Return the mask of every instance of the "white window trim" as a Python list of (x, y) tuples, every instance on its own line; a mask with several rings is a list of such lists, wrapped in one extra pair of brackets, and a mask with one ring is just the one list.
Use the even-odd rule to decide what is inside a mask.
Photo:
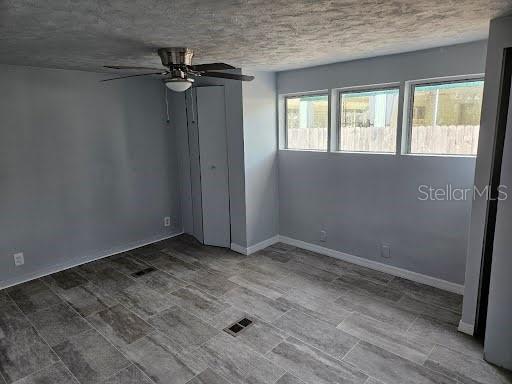
[[(279, 95), (279, 106), (278, 110), (279, 120), (279, 149), (287, 151), (310, 152), (326, 153), (329, 152), (329, 146), (331, 131), (331, 121), (330, 117), (331, 113), (331, 98), (329, 88), (324, 90), (317, 90), (283, 94)], [(314, 96), (317, 95), (323, 95), (328, 97), (328, 115), (327, 130), (328, 134), (327, 143), (327, 149), (325, 150), (310, 149), (304, 148), (288, 148), (287, 112), (286, 107), (286, 100), (290, 98), (298, 98), (304, 96)]]
[[(385, 155), (396, 155), (400, 152), (399, 139), (401, 128), (400, 110), (402, 102), (403, 96), (401, 84), (400, 82), (393, 82), (389, 83), (385, 83), (369, 85), (355, 86), (339, 88), (333, 89), (333, 102), (336, 103), (334, 110), (335, 110), (335, 114), (334, 118), (335, 124), (335, 128), (331, 134), (330, 148), (332, 153), (347, 154)], [(338, 140), (341, 130), (341, 98), (344, 93), (364, 92), (382, 90), (387, 90), (389, 89), (398, 89), (399, 94), (398, 97), (397, 132), (396, 131), (397, 141), (395, 145), (395, 151), (391, 152), (365, 151), (352, 151), (342, 150)]]
[(412, 129), (412, 120), (414, 99), (414, 93), (413, 91), (416, 86), (441, 84), (471, 81), (484, 81), (485, 75), (486, 74), (481, 73), (475, 74), (440, 77), (406, 81), (403, 101), (404, 103), (403, 109), (402, 128), (401, 151), (401, 155), (406, 156), (429, 157), (465, 158), (475, 158), (477, 155), (459, 154), (448, 154), (410, 153), (410, 136)]

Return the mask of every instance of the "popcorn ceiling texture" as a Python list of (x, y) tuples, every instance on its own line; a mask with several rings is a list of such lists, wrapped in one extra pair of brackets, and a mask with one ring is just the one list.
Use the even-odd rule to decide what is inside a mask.
[(446, 45), (487, 38), (489, 20), (512, 8), (512, 0), (286, 0), (134, 0), (130, 1), (110, 0), (0, 0), (0, 63), (103, 71), (102, 65), (122, 64), (127, 65), (156, 65), (160, 63), (155, 51), (160, 46), (186, 46), (196, 50), (195, 63), (222, 61), (247, 69), (282, 70)]

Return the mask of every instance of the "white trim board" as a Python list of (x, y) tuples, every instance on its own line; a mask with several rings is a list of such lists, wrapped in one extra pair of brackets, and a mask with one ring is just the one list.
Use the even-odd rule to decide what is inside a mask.
[(464, 292), (464, 286), (459, 284), (411, 271), (386, 264), (381, 263), (345, 253), (303, 241), (280, 235), (278, 240), (281, 242), (328, 256), (362, 266), (372, 269), (390, 274), (395, 276), (404, 278), (444, 290), (462, 295)]
[(466, 323), (461, 320), (459, 323), (458, 330), (459, 331), (461, 332), (469, 335), (472, 336), (474, 335), (474, 326), (475, 325)]
[(281, 236), (277, 235), (275, 236), (270, 238), (256, 244), (248, 247), (244, 247), (239, 245), (235, 243), (231, 243), (231, 250), (244, 255), (250, 255), (258, 251), (268, 247), (280, 241), (280, 237)]
[(19, 276), (17, 278), (1, 282), (0, 286), (0, 290), (36, 279), (71, 268), (97, 260), (115, 255), (119, 253), (125, 252), (147, 245), (178, 236), (184, 233), (183, 231), (173, 234), (142, 241), (129, 243), (127, 246), (116, 247), (103, 251), (99, 252), (92, 256), (88, 256), (79, 258), (63, 263), (52, 266), (39, 271), (34, 272)]

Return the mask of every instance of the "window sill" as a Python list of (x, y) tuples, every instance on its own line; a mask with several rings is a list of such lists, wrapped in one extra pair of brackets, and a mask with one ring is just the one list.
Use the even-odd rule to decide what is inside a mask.
[(476, 159), (477, 155), (461, 155), (441, 154), (423, 154), (407, 153), (403, 153), (402, 156), (415, 157), (426, 157), (447, 158), (459, 158)]
[(292, 152), (304, 152), (323, 153), (328, 153), (328, 151), (327, 150), (323, 150), (305, 149), (300, 149), (284, 148), (280, 148), (279, 151)]
[(396, 152), (379, 152), (361, 151), (333, 151), (330, 153), (339, 154), (348, 154), (367, 155), (388, 155), (395, 156), (396, 154)]

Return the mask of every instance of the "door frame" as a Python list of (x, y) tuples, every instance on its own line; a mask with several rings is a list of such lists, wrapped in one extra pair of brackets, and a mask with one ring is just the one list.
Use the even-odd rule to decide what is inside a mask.
[(503, 50), (502, 67), (500, 78), (500, 84), (496, 125), (496, 132), (494, 138), (490, 178), (489, 183), (490, 192), (487, 204), (484, 234), (477, 301), (477, 305), (474, 336), (481, 340), (485, 337), (489, 293), (491, 274), (492, 259), (498, 202), (499, 190), (501, 175), (501, 171), (504, 148), (505, 137), (508, 120), (512, 82), (512, 47), (508, 47)]

